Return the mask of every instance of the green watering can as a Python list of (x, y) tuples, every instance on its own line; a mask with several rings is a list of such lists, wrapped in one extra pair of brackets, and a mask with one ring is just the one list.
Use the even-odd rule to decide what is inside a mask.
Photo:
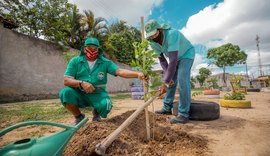
[(80, 123), (75, 126), (70, 126), (53, 122), (41, 121), (32, 121), (19, 123), (15, 125), (11, 126), (0, 131), (0, 137), (13, 130), (20, 127), (32, 125), (50, 125), (60, 127), (66, 129), (62, 131), (51, 135), (39, 138), (29, 138), (16, 141), (5, 146), (4, 148), (0, 149), (0, 156), (61, 156), (63, 152), (65, 147), (70, 139), (77, 130), (84, 124), (88, 121), (88, 118), (84, 118)]

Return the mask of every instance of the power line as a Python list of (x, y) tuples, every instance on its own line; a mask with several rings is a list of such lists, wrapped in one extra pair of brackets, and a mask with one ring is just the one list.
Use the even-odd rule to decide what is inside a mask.
[(92, 5), (93, 3), (97, 9), (98, 7), (101, 11), (102, 10), (103, 13), (110, 18), (111, 16), (111, 14), (102, 6), (98, 3), (96, 2), (98, 1), (93, 0), (93, 1)]
[(102, 9), (106, 15), (110, 18), (111, 17), (112, 18), (116, 18), (116, 16), (114, 16), (114, 14), (112, 10), (110, 9), (112, 8), (107, 7), (105, 4), (100, 1), (96, 0), (92, 0), (98, 5), (99, 8), (103, 8)]

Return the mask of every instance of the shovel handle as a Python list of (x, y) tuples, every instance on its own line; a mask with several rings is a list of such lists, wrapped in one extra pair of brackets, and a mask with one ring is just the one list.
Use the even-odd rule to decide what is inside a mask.
[(110, 145), (118, 136), (126, 127), (130, 125), (137, 116), (149, 105), (159, 96), (160, 96), (160, 92), (158, 91), (153, 97), (146, 102), (140, 107), (131, 115), (114, 131), (108, 136), (98, 144), (96, 145), (95, 150), (96, 154), (103, 155), (105, 154), (106, 150)]
[(34, 121), (22, 122), (11, 126), (4, 129), (0, 131), (0, 137), (13, 130), (24, 126), (35, 125), (50, 125), (62, 128), (69, 130), (70, 129), (74, 129), (74, 131), (78, 130), (82, 125), (88, 121), (88, 118), (84, 118), (78, 125), (74, 126), (70, 126), (62, 124), (56, 123), (56, 122), (40, 121)]

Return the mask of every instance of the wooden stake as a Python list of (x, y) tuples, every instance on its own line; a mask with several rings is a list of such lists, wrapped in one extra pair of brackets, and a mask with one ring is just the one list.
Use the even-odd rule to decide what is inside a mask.
[(155, 113), (154, 104), (152, 101), (152, 112), (154, 113), (153, 117), (153, 121), (152, 132), (152, 138), (154, 141), (154, 131), (156, 123), (156, 117)]
[[(148, 105), (145, 109), (146, 126), (147, 138), (148, 141), (150, 138), (150, 127), (149, 120)], [(141, 36), (142, 42), (145, 38), (144, 33), (144, 18), (145, 17), (141, 16)], [(146, 103), (146, 95), (148, 92), (148, 83), (145, 79), (143, 82), (144, 88), (144, 100)], [(145, 65), (145, 54), (143, 60), (143, 64), (144, 62), (143, 67), (144, 69)]]

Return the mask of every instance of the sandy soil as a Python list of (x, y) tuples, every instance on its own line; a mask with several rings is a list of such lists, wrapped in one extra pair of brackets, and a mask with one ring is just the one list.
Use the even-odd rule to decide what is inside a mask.
[[(209, 155), (222, 156), (226, 155), (237, 156), (265, 156), (270, 155), (270, 93), (264, 92), (257, 93), (255, 92), (249, 92), (246, 96), (246, 100), (251, 100), (252, 104), (252, 108), (248, 109), (226, 108), (220, 107), (220, 111), (221, 116), (218, 120), (210, 121), (191, 121), (190, 123), (183, 125), (169, 125), (169, 127), (176, 130), (180, 128), (189, 134), (193, 134), (198, 135), (204, 137), (208, 140), (208, 145), (207, 143), (208, 151), (205, 153)], [(110, 116), (111, 117), (117, 114), (120, 114), (126, 110), (130, 110), (133, 108), (139, 107), (143, 102), (139, 100), (140, 101), (131, 100), (127, 101), (120, 101), (122, 102), (117, 104), (117, 108), (115, 108)], [(219, 99), (207, 99), (205, 95), (200, 95), (193, 99), (200, 100), (213, 101), (219, 103)], [(154, 103), (155, 110), (162, 108), (162, 99), (157, 99)], [(149, 106), (149, 111), (151, 111), (153, 107)], [(223, 96), (223, 93), (220, 95)]]
[[(184, 125), (180, 124), (174, 125), (169, 124), (169, 120), (174, 116), (168, 116), (156, 115), (150, 112), (151, 133), (155, 136), (149, 141), (145, 140), (145, 124), (144, 113), (141, 114), (138, 119), (127, 128), (112, 144), (107, 150), (108, 155), (193, 155), (236, 156), (270, 156), (270, 93), (261, 92), (259, 93), (249, 93), (245, 98), (252, 101), (252, 109), (220, 108), (220, 118), (213, 121), (193, 121)], [(114, 104), (113, 109), (108, 118), (99, 123), (88, 121), (73, 137), (66, 148), (64, 155), (89, 155), (93, 154), (94, 146), (116, 129), (134, 110), (143, 104), (143, 100), (136, 100), (129, 99), (125, 100), (117, 100)], [(162, 99), (158, 99), (154, 101), (154, 108), (149, 106), (149, 111), (160, 109), (162, 106)], [(219, 99), (207, 99), (204, 95), (200, 95), (193, 99), (212, 101), (219, 103)], [(71, 116), (60, 122), (67, 124), (72, 124), (73, 120)], [(23, 133), (28, 129), (15, 132), (15, 134)], [(57, 131), (51, 129), (49, 133), (53, 133)], [(92, 114), (87, 114), (91, 121)], [(10, 136), (5, 136), (7, 137), (13, 138)]]
[[(146, 137), (145, 124), (145, 117), (143, 111), (139, 116), (130, 126), (126, 128), (105, 152), (109, 155), (147, 155), (151, 156), (156, 155), (174, 155), (180, 153), (183, 155), (204, 155), (207, 150), (207, 139), (198, 135), (194, 134), (189, 134), (180, 127), (171, 128), (166, 116), (155, 116), (153, 113), (149, 112), (150, 122), (151, 132), (152, 132), (150, 141), (147, 141)], [(95, 155), (94, 151), (94, 147), (104, 139), (116, 129), (120, 124), (124, 122), (126, 118), (130, 116), (134, 111), (129, 111), (122, 114), (114, 117), (103, 121), (99, 123), (96, 122), (92, 123), (88, 123), (81, 129), (77, 133), (68, 144), (64, 154), (65, 156), (88, 155)]]

